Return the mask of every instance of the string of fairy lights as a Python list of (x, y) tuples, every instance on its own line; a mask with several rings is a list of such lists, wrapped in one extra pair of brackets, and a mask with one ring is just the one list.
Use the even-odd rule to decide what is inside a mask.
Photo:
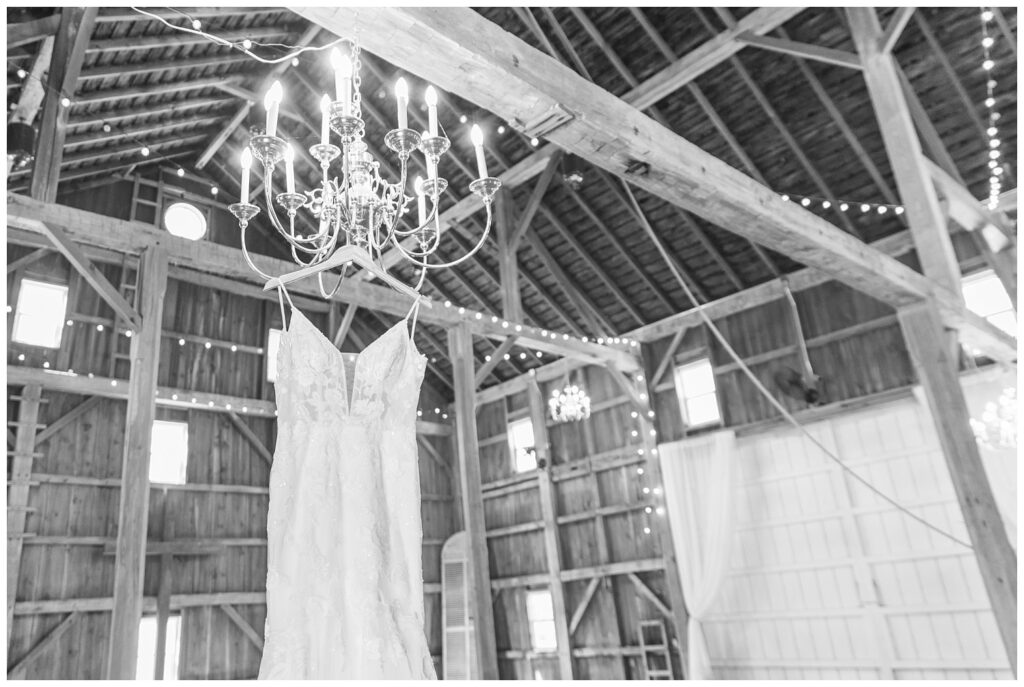
[(1001, 180), (1004, 170), (1002, 165), (998, 124), (1001, 116), (997, 108), (997, 99), (995, 93), (997, 82), (992, 74), (996, 67), (992, 54), (995, 43), (995, 36), (988, 29), (995, 16), (991, 8), (983, 7), (980, 11), (983, 56), (982, 69), (986, 75), (986, 98), (984, 102), (987, 112), (987, 123), (986, 134), (988, 138), (987, 164), (990, 172), (989, 179), (989, 194), (986, 206), (991, 210), (996, 210), (999, 205), (999, 198), (1002, 187)]

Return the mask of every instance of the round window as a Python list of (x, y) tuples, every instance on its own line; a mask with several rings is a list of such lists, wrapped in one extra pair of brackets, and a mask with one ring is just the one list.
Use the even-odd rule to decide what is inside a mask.
[(207, 226), (205, 215), (195, 207), (187, 203), (179, 202), (171, 205), (166, 209), (164, 217), (165, 226), (170, 233), (176, 236), (196, 241), (206, 234)]

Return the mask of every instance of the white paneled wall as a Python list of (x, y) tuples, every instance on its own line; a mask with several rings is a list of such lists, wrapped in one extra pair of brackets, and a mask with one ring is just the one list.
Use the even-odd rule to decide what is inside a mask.
[[(738, 438), (739, 464), (734, 496), (736, 520), (730, 570), (704, 627), (716, 678), (776, 678), (987, 679), (1012, 677), (972, 552), (915, 522), (851, 477), (788, 426)], [(925, 519), (964, 541), (968, 538), (927, 407), (915, 396), (846, 413), (808, 425), (814, 436), (871, 483)], [(983, 451), (1011, 537), (1015, 537), (1016, 475), (1014, 450)], [(988, 373), (967, 376), (964, 386), (973, 415), (980, 417), (985, 401), (996, 399), (1004, 386), (1013, 386), (1013, 376)]]

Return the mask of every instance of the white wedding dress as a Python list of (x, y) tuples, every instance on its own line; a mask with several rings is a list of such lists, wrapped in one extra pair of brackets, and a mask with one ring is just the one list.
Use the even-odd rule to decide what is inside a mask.
[(425, 367), (424, 357), (416, 351), (405, 318), (355, 357), (342, 353), (293, 306), (291, 324), (281, 338), (277, 374), (278, 435), (270, 481), (268, 533), (267, 620), (259, 679), (436, 679), (425, 635), (421, 550), (422, 529), (415, 429), (417, 401)]

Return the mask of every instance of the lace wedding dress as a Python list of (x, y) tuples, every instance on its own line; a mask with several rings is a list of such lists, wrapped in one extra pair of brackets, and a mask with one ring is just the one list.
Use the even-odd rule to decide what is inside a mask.
[(436, 679), (425, 635), (421, 550), (422, 534), (415, 426), (417, 401), (425, 367), (425, 358), (416, 351), (405, 321), (399, 322), (355, 357), (342, 353), (293, 306), (291, 324), (281, 338), (277, 373), (278, 435), (271, 476), (268, 527), (267, 622), (259, 679)]

